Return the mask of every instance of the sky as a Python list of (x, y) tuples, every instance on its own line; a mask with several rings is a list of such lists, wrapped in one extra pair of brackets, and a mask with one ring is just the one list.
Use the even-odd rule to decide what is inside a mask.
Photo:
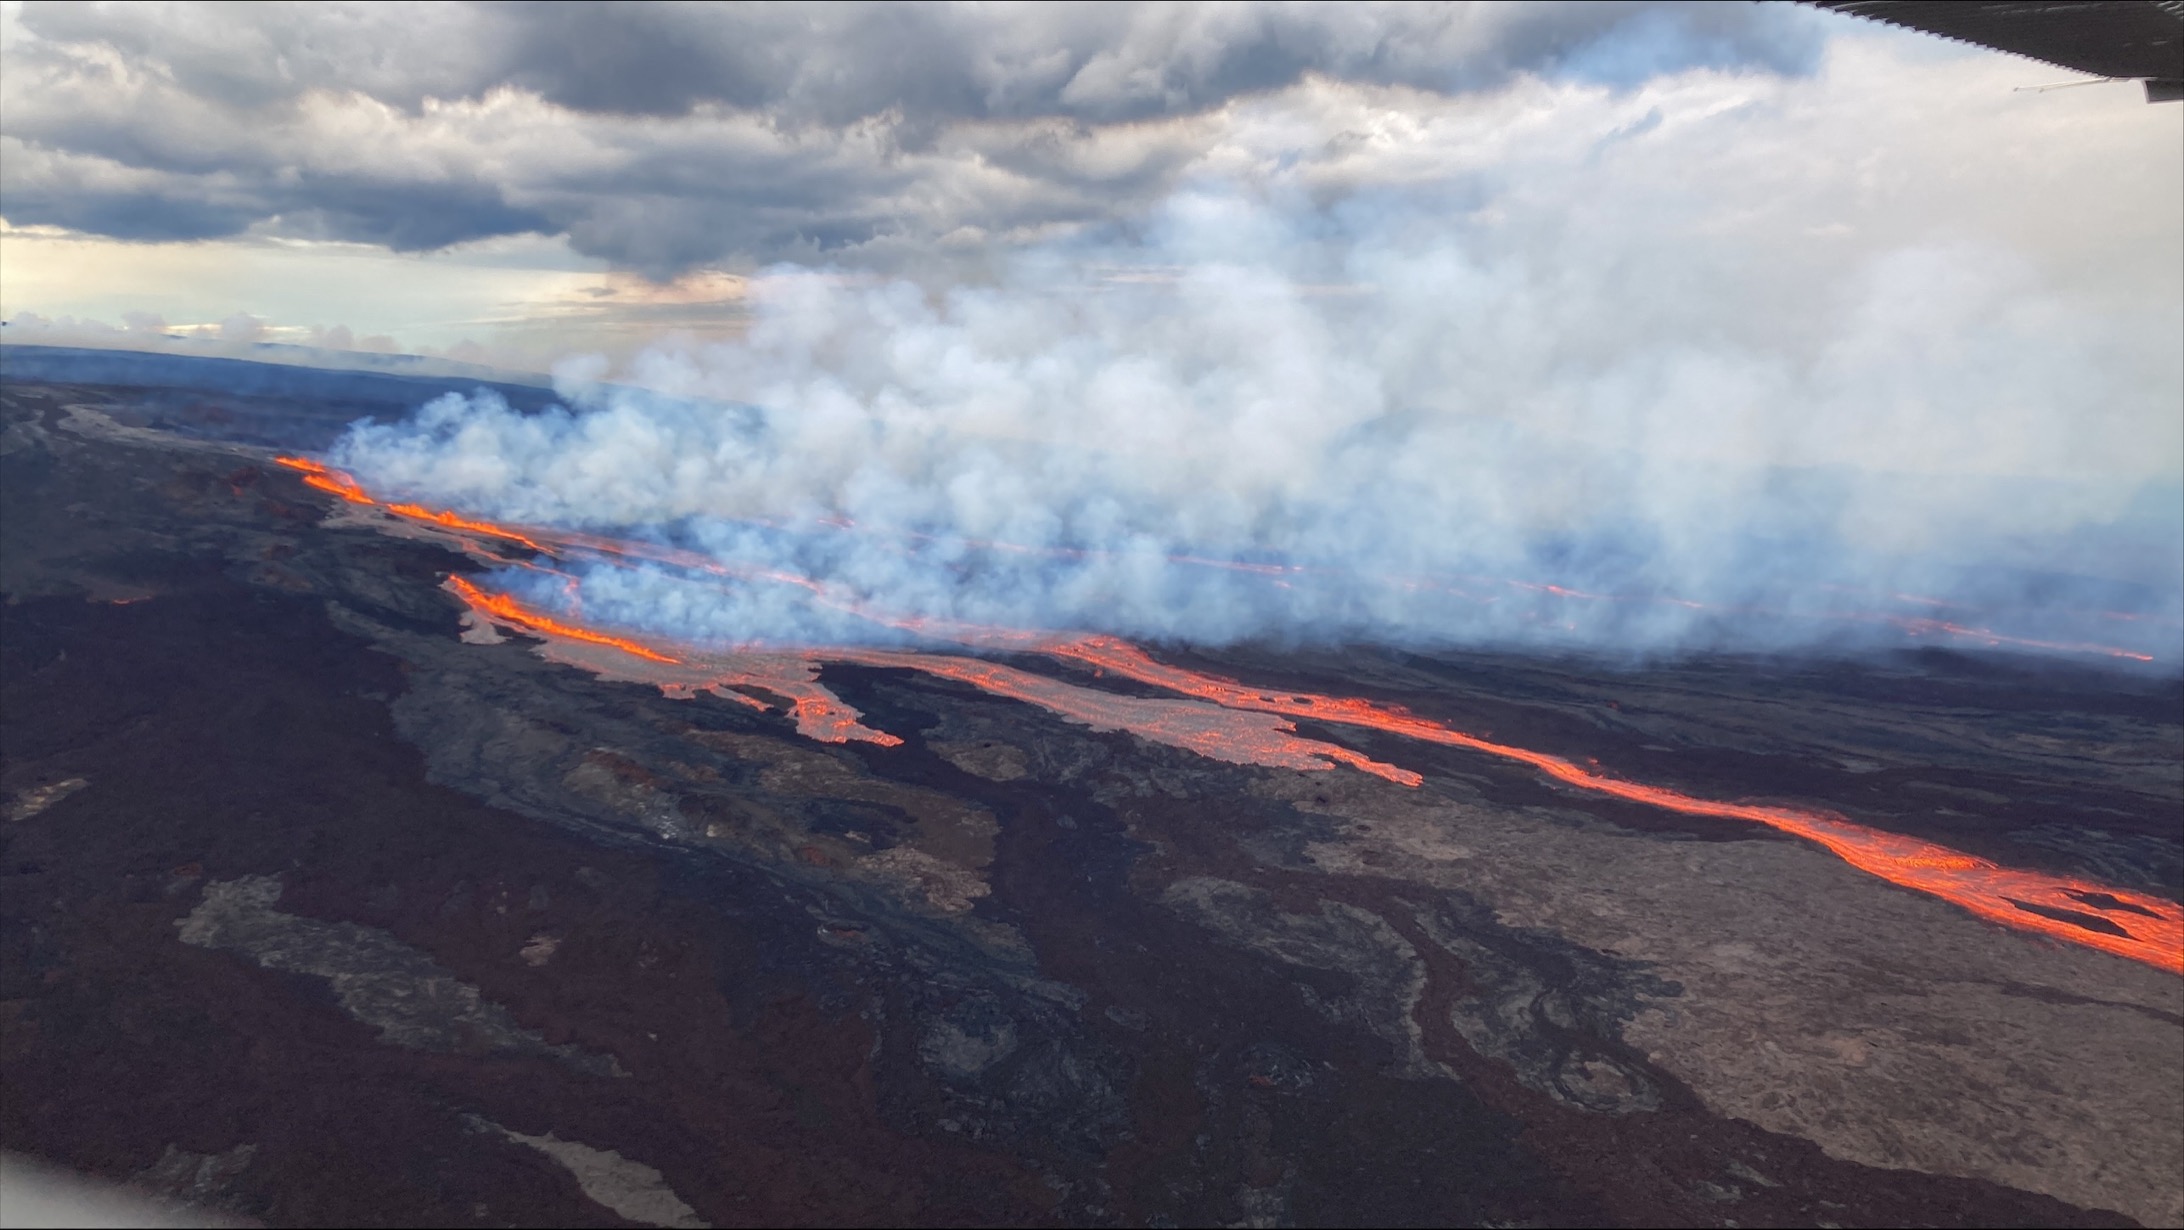
[(526, 369), (586, 347), (623, 355), (670, 330), (715, 337), (741, 327), (744, 279), (775, 262), (964, 276), (998, 253), (1136, 223), (1176, 192), (1212, 178), (1328, 208), (1347, 194), (1438, 199), (1527, 187), (1494, 160), (1552, 163), (1572, 192), (1630, 190), (1628, 162), (1666, 163), (1706, 148), (1709, 200), (1679, 203), (1713, 223), (1828, 241), (1830, 261), (1952, 234), (1993, 241), (2058, 276), (2110, 282), (2125, 295), (2131, 266), (2175, 271), (2179, 107), (2148, 107), (2131, 84), (2019, 94), (2076, 75), (2041, 64), (1792, 5), (798, 6), (132, 5), (0, 5), (0, 311), (128, 328), (206, 329), (321, 342), (336, 329), (408, 350), (471, 347)]
[[(1414, 630), (1443, 620), (1379, 602), (1292, 599), (1290, 609), (1150, 578), (1146, 557), (1195, 549), (1369, 560), (1384, 573), (1487, 565), (1726, 598), (1775, 591), (1793, 572), (1827, 584), (1927, 584), (1967, 599), (1971, 565), (2173, 585), (2170, 496), (2184, 476), (2184, 105), (2148, 105), (2136, 84), (2085, 84), (2066, 70), (1793, 4), (670, 5), (50, 5), (0, 4), (0, 302), (9, 340), (231, 351), (262, 341), (444, 356), (557, 376), (580, 414), (550, 430), (477, 405), (344, 445), (351, 463), (415, 492), (526, 515), (625, 525), (802, 515), (1107, 552), (1105, 571), (996, 579), (986, 613), (1065, 619), (1122, 591), (1133, 631), (1222, 637), (1284, 624)], [(760, 406), (760, 427), (689, 421), (667, 402), (615, 402), (629, 388)], [(938, 574), (829, 558), (860, 586), (930, 603)], [(1676, 641), (1688, 620), (1612, 632)]]

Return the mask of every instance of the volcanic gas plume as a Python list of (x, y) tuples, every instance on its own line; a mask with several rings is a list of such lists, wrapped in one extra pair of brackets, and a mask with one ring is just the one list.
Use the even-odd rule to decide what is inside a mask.
[[(891, 615), (859, 607), (812, 578), (731, 568), (706, 557), (639, 542), (526, 526), (515, 528), (377, 498), (352, 477), (305, 458), (282, 458), (312, 486), (384, 514), (391, 529), (421, 528), (467, 542), (483, 559), (509, 544), (540, 553), (529, 569), (559, 577), (566, 610), (550, 612), (456, 576), (447, 585), (477, 620), (538, 638), (548, 656), (614, 678), (648, 683), (685, 699), (702, 690), (749, 705), (781, 704), (805, 735), (822, 741), (897, 744), (900, 737), (864, 726), (855, 711), (816, 680), (820, 664), (838, 662), (917, 671), (1031, 705), (1095, 729), (1128, 731), (1141, 738), (1231, 763), (1321, 771), (1347, 766), (1413, 788), (1424, 780), (1417, 772), (1299, 732), (1296, 721), (1366, 730), (1387, 740), (1397, 760), (1403, 742), (1433, 744), (1524, 765), (1566, 787), (1688, 815), (1754, 823), (1815, 843), (1861, 871), (1956, 904), (1991, 922), (2098, 949), (2184, 975), (2184, 911), (2171, 902), (2073, 877), (2004, 867), (1925, 841), (1859, 825), (1831, 813), (1781, 804), (1714, 800), (1621, 778), (1553, 755), (1480, 737), (1404, 710), (1359, 698), (1265, 689), (1160, 661), (1136, 645), (1115, 636), (1051, 633)], [(861, 645), (739, 648), (677, 643), (626, 630), (604, 630), (572, 614), (596, 569), (679, 563), (717, 586), (786, 586), (845, 615), (918, 637), (924, 647), (892, 649)], [(1035, 653), (1083, 673), (1073, 682), (934, 647), (951, 643), (959, 648)], [(1174, 693), (1174, 700), (1119, 695), (1096, 684), (1107, 675)], [(566, 561), (586, 559), (594, 569), (581, 574), (562, 570)]]
[[(1666, 239), (1647, 245), (1649, 279), (1622, 274), (1632, 256), (1565, 237), (1530, 251), (1482, 217), (1418, 217), (1357, 203), (1332, 220), (1214, 187), (1179, 197), (1126, 237), (1039, 248), (975, 278), (925, 283), (840, 270), (771, 269), (745, 286), (749, 326), (734, 342), (657, 346), (618, 371), (572, 359), (556, 378), (561, 407), (520, 414), (487, 395), (443, 397), (404, 421), (357, 424), (330, 459), (389, 497), (525, 525), (548, 524), (664, 543), (733, 568), (815, 579), (835, 601), (925, 618), (1181, 641), (1555, 648), (1618, 658), (1719, 649), (1851, 651), (1932, 643), (2184, 663), (2184, 537), (2174, 407), (2184, 394), (2184, 365), (2155, 317), (2107, 317), (1973, 249), (1897, 251), (1809, 274), (1794, 292), (1742, 284), (1751, 264)], [(679, 567), (614, 567), (585, 585), (596, 615), (680, 640), (842, 641), (878, 632), (779, 589), (695, 592)]]

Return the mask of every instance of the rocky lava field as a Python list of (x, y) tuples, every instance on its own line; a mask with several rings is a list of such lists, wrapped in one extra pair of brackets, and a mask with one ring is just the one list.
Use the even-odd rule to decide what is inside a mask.
[[(280, 401), (9, 378), (0, 441), (0, 800), (0, 1146), (213, 1213), (276, 1224), (2173, 1225), (2184, 1216), (2184, 976), (2078, 941), (2184, 917), (2184, 682), (2089, 661), (1930, 649), (1858, 661), (1709, 658), (1638, 668), (1511, 654), (1147, 647), (1164, 662), (1264, 689), (1363, 697), (1614, 776), (1706, 798), (1796, 805), (2085, 888), (2016, 906), (2059, 934), (1995, 922), (1768, 827), (1579, 790), (1520, 762), (1304, 718), (1296, 732), (1402, 774), (1233, 762), (884, 660), (822, 662), (815, 681), (896, 742), (815, 740), (780, 706), (662, 686), (573, 663), (520, 622), (483, 620), (447, 583), (482, 570), (457, 538), (396, 532), (273, 460), (329, 441), (342, 416)], [(1002, 656), (1014, 670), (1077, 688), (1152, 696), (1031, 655)]]

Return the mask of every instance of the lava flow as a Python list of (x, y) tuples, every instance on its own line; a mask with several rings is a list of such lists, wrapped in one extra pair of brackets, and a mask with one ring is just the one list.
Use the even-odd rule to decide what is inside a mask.
[(973, 686), (990, 694), (1029, 703), (1096, 730), (1125, 730), (1147, 741), (1177, 747), (1228, 763), (1322, 771), (1341, 763), (1405, 786), (1420, 786), (1423, 775), (1373, 760), (1350, 749), (1296, 734), (1294, 724), (1275, 715), (1188, 700), (1129, 697), (1084, 687), (983, 660), (922, 653), (833, 649), (815, 651), (826, 660), (910, 669)]
[[(699, 553), (658, 544), (542, 527), (518, 529), (412, 503), (394, 503), (375, 498), (349, 475), (303, 457), (278, 456), (275, 463), (303, 474), (306, 485), (414, 523), (449, 531), (481, 535), (552, 556), (575, 552), (621, 560), (635, 559), (740, 579), (767, 581), (806, 589), (820, 604), (903, 630), (928, 631), (920, 621), (885, 618), (841, 600), (812, 578), (776, 570), (727, 565)], [(1884, 613), (1831, 612), (1804, 617), (1843, 622), (1887, 625), (1913, 640), (1937, 637), (1989, 646), (2091, 655), (2148, 663), (2155, 661), (2152, 654), (2095, 643), (2033, 639), (1935, 617), (1909, 617)], [(1617, 595), (1504, 578), (1469, 576), (1460, 579), (1485, 587), (1545, 595), (1569, 602), (1653, 603), (1703, 611), (1724, 609), (1688, 599), (1666, 595)], [(1340, 574), (1293, 564), (1265, 564), (1171, 552), (1163, 558), (1171, 564), (1262, 576), (1272, 585), (1288, 588), (1290, 577), (1312, 572)], [(963, 540), (963, 545), (988, 550), (1066, 558), (1089, 558), (1109, 554), (1095, 549), (1027, 546), (992, 540)], [(1497, 600), (1441, 580), (1384, 577), (1376, 579), (1413, 591), (1432, 590), (1486, 604)], [(822, 518), (820, 523), (834, 529), (873, 533), (845, 518)], [(1024, 639), (1019, 634), (985, 628), (978, 642)], [(1943, 600), (1898, 594), (1895, 599), (1932, 608), (1947, 608)], [(1789, 617), (1789, 612), (1737, 607), (1745, 614)], [(2143, 617), (2103, 611), (2104, 618), (2133, 622)], [(903, 532), (899, 536), (910, 541), (932, 541), (932, 535)], [(942, 639), (972, 639), (943, 632)]]
[(485, 535), (553, 554), (540, 540), (600, 557), (683, 564), (720, 575), (797, 584), (819, 600), (899, 628), (910, 628), (975, 645), (1024, 649), (1176, 693), (1182, 701), (1127, 697), (972, 658), (918, 652), (813, 647), (786, 654), (682, 649), (674, 657), (635, 639), (590, 630), (452, 576), (447, 585), (477, 616), (560, 646), (627, 655), (618, 662), (582, 655), (562, 658), (615, 678), (641, 679), (685, 699), (700, 689), (762, 707), (745, 689), (782, 697), (805, 735), (834, 743), (855, 739), (891, 746), (901, 739), (860, 725), (855, 710), (816, 682), (817, 663), (827, 661), (910, 669), (1030, 703), (1095, 729), (1117, 729), (1226, 762), (1317, 770), (1343, 763), (1409, 787), (1422, 783), (1421, 775), (1296, 732), (1292, 719), (1355, 727), (1517, 762), (1576, 789), (1688, 815), (1752, 822), (1816, 843), (1851, 865), (1897, 885), (1939, 897), (1990, 921), (2098, 949), (2184, 975), (2184, 910), (2170, 902), (2075, 878), (2003, 867), (1932, 843), (1866, 827), (1825, 812), (1767, 804), (1724, 802), (1620, 780), (1550, 754), (1480, 738), (1396, 707), (1324, 694), (1263, 691), (1235, 681), (1157, 661), (1137, 647), (1112, 636), (1066, 637), (888, 619), (833, 601), (812, 578), (737, 570), (670, 548), (550, 531), (524, 533), (423, 508), (379, 501), (347, 476), (302, 459), (281, 458), (317, 489), (442, 529)]
[(1941, 619), (1881, 616), (1882, 620), (1902, 630), (1909, 636), (1942, 635), (1957, 639), (1974, 641), (1994, 647), (2006, 646), (2078, 654), (2099, 654), (2134, 661), (2152, 663), (2153, 655), (2090, 643), (2042, 640), (2006, 635), (1986, 628), (1972, 627)]
[(672, 665), (681, 660), (658, 653), (633, 640), (596, 632), (564, 622), (522, 606), (509, 596), (486, 593), (463, 578), (450, 576), (448, 584), (465, 602), (497, 619), (534, 633), (608, 647), (649, 661)]
[[(2090, 946), (2184, 975), (2184, 911), (2173, 903), (2069, 877), (2002, 867), (1932, 843), (1859, 825), (1827, 813), (1778, 806), (1708, 800), (1665, 788), (1622, 781), (1541, 752), (1479, 738), (1394, 708), (1356, 699), (1306, 693), (1270, 694), (1234, 681), (1158, 662), (1134, 646), (1113, 637), (1089, 637), (1048, 648), (1050, 654), (1217, 704), (1372, 729), (1410, 739), (1461, 748), (1528, 765), (1555, 780), (1577, 788), (1688, 815), (1749, 821), (1815, 842), (1857, 868), (1897, 884), (1943, 898), (1989, 920)], [(2079, 908), (2096, 898), (2117, 902), (2115, 909), (2130, 914), (2129, 924)]]
[[(1371, 759), (1353, 750), (1296, 734), (1294, 724), (1277, 715), (1227, 708), (1193, 699), (1136, 698), (1081, 686), (985, 660), (939, 654), (842, 647), (794, 652), (680, 650), (674, 658), (630, 639), (589, 632), (527, 607), (507, 596), (488, 593), (460, 577), (450, 577), (446, 585), (478, 618), (543, 640), (549, 657), (614, 680), (649, 683), (676, 699), (690, 699), (700, 691), (762, 709), (771, 707), (758, 697), (779, 698), (802, 735), (825, 743), (868, 742), (887, 747), (902, 743), (899, 737), (864, 726), (857, 711), (817, 681), (818, 664), (830, 662), (913, 670), (972, 686), (989, 694), (1029, 703), (1093, 730), (1126, 730), (1143, 739), (1230, 763), (1324, 771), (1341, 763), (1406, 786), (1420, 785), (1422, 775)], [(596, 647), (617, 649), (643, 660), (634, 664), (595, 654)]]
[(530, 537), (494, 523), (464, 518), (449, 511), (434, 511), (413, 503), (389, 503), (372, 496), (348, 475), (304, 458), (281, 456), (274, 459), (276, 464), (301, 472), (307, 485), (338, 496), (348, 502), (377, 508), (399, 517), (456, 531), (480, 534), (516, 543), (541, 553), (549, 553), (545, 547)]

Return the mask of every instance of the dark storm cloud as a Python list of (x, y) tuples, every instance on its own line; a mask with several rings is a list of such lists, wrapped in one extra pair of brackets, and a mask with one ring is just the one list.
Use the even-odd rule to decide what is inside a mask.
[(660, 276), (709, 262), (834, 252), (875, 241), (1000, 235), (1124, 214), (1167, 192), (1211, 140), (1190, 118), (1309, 78), (1448, 94), (1487, 89), (1529, 72), (1624, 87), (1659, 73), (1701, 66), (1788, 73), (1811, 67), (1820, 38), (1812, 16), (1781, 6), (1685, 4), (1357, 5), (453, 5), (165, 6), (31, 4), (20, 10), (5, 73), (6, 217), (131, 239), (190, 239), (261, 228), (414, 250), (525, 230), (568, 234), (579, 250)]
[(1756, 64), (1788, 72), (1810, 65), (1814, 43), (1798, 31), (1746, 5), (1530, 4), (1510, 7), (1429, 5), (1371, 6), (1030, 6), (1004, 11), (901, 4), (719, 8), (707, 5), (543, 4), (496, 9), (512, 36), (507, 78), (572, 108), (668, 116), (713, 101), (834, 125), (893, 110), (912, 120), (1065, 116), (1099, 123), (1197, 111), (1241, 94), (1283, 87), (1312, 71), (1354, 81), (1444, 90), (1487, 88), (1518, 72), (1569, 69), (1623, 79), (1701, 65)]
[(294, 237), (370, 243), (398, 251), (423, 251), (496, 235), (554, 230), (555, 226), (543, 213), (509, 204), (497, 186), (469, 178), (402, 179), (279, 168), (241, 168), (196, 176), (54, 153), (7, 140), (6, 218), (14, 225), (49, 225), (130, 239), (180, 241), (232, 236), (269, 217), (280, 218), (284, 232)]
[(358, 177), (310, 177), (279, 213), (298, 234), (375, 244), (399, 251), (430, 250), (494, 235), (553, 230), (555, 224), (541, 211), (512, 206), (493, 185), (475, 182), (387, 182)]

